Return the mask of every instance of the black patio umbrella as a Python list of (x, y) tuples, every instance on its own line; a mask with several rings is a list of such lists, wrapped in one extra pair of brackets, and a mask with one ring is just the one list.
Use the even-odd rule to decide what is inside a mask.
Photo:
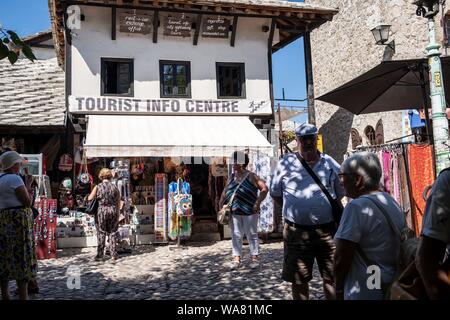
[[(425, 109), (425, 114), (427, 118), (427, 130), (429, 127), (429, 119), (430, 93), (428, 63), (426, 59), (415, 59), (411, 60), (385, 61), (367, 72), (336, 89), (317, 98), (319, 100), (339, 106), (357, 115), (371, 113), (389, 111), (412, 109)], [(450, 57), (441, 57), (443, 73), (441, 83), (444, 84), (444, 80), (450, 79)], [(447, 102), (449, 106), (450, 90), (450, 85), (444, 86)], [(428, 134), (432, 134), (428, 129)]]

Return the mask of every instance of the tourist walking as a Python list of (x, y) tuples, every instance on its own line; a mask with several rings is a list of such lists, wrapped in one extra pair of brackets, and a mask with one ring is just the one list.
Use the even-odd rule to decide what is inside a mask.
[(104, 167), (99, 174), (99, 178), (102, 182), (96, 186), (94, 188), (88, 198), (89, 201), (93, 201), (96, 196), (98, 203), (98, 209), (95, 218), (95, 222), (96, 226), (98, 243), (96, 260), (102, 260), (104, 256), (106, 237), (109, 239), (109, 249), (112, 260), (114, 261), (118, 258), (116, 249), (117, 239), (117, 233), (119, 225), (120, 203), (120, 194), (118, 188), (111, 182), (112, 176), (112, 171)]
[(24, 300), (28, 300), (28, 282), (36, 277), (37, 263), (34, 247), (33, 230), (34, 223), (32, 212), (30, 208), (32, 200), (22, 179), (19, 175), (21, 165), (26, 161), (16, 151), (7, 151), (0, 156), (0, 169), (2, 172), (0, 175), (0, 276), (2, 300), (10, 300), (9, 287), (9, 281), (16, 280), (18, 288), (19, 299)]
[(416, 258), (416, 265), (423, 281), (429, 298), (434, 300), (441, 299), (450, 299), (450, 272), (449, 268), (450, 262), (450, 252), (445, 250), (450, 248), (450, 169), (446, 169), (440, 173), (434, 184), (430, 195), (427, 200), (421, 236)]
[[(336, 206), (344, 195), (344, 190), (340, 183), (338, 175), (340, 168), (339, 164), (329, 156), (318, 151), (317, 146), (318, 129), (313, 125), (305, 124), (298, 127), (295, 131), (299, 152), (295, 154), (287, 154), (280, 160), (274, 173), (270, 189), (270, 193), (274, 200), (282, 208), (285, 225), (283, 233), (284, 241), (284, 260), (282, 276), (283, 281), (292, 282), (292, 295), (294, 300), (309, 300), (309, 283), (313, 277), (313, 266), (316, 259), (323, 282), (324, 295), (326, 299), (334, 299), (333, 257), (335, 246), (333, 240), (333, 235), (336, 230), (331, 199)], [(321, 182), (322, 188), (309, 172), (307, 166), (311, 169), (316, 177)]]
[(233, 270), (237, 268), (241, 265), (243, 253), (242, 255), (243, 236), (245, 235), (249, 243), (251, 259), (250, 268), (256, 268), (259, 264), (259, 249), (258, 226), (258, 221), (261, 203), (266, 198), (268, 191), (266, 183), (255, 174), (247, 170), (249, 159), (248, 154), (241, 152), (234, 152), (232, 156), (233, 164), (233, 173), (230, 177), (219, 201), (219, 207), (229, 204), (231, 208), (231, 214), (230, 225), (232, 237), (232, 250), (233, 260), (230, 266)]
[(340, 175), (348, 197), (353, 199), (345, 208), (339, 227), (335, 236), (336, 242), (335, 265), (336, 297), (340, 300), (383, 300), (387, 290), (398, 271), (400, 251), (401, 232), (406, 228), (406, 221), (404, 213), (395, 200), (387, 193), (380, 191), (380, 181), (382, 174), (381, 164), (376, 154), (368, 152), (363, 152), (352, 155), (343, 162)]

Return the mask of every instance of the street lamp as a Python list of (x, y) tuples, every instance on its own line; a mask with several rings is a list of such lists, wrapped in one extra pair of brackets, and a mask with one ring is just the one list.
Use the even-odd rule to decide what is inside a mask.
[(393, 56), (395, 53), (395, 41), (391, 41), (391, 42), (386, 44), (386, 43), (389, 39), (389, 37), (391, 25), (385, 24), (381, 24), (371, 29), (371, 31), (375, 39), (376, 44), (379, 45), (385, 45), (386, 47), (384, 54), (383, 61), (390, 60), (391, 60)]
[(440, 58), (441, 54), (440, 50), (440, 46), (436, 41), (435, 23), (434, 18), (439, 12), (439, 6), (442, 0), (418, 0), (413, 2), (417, 7), (416, 15), (424, 17), (428, 19), (429, 43), (426, 48), (430, 73), (430, 95), (432, 107), (433, 133), (435, 161), (437, 174), (450, 166), (450, 155), (448, 142), (449, 138), (448, 133), (448, 122), (446, 112), (446, 103), (445, 94), (443, 86), (444, 84)]
[(388, 40), (389, 38), (389, 34), (391, 25), (383, 24), (382, 24), (373, 28), (371, 31), (375, 39), (377, 45), (381, 45), (385, 44)]

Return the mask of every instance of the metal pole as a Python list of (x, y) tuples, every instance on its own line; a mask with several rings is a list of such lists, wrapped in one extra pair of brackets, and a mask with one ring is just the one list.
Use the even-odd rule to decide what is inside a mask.
[(448, 144), (448, 121), (446, 113), (446, 104), (445, 95), (443, 87), (443, 80), (440, 56), (440, 45), (436, 43), (435, 24), (434, 17), (437, 13), (430, 13), (425, 16), (428, 18), (429, 43), (426, 48), (429, 66), (430, 66), (430, 87), (432, 111), (433, 128), (434, 148), (436, 168), (436, 173), (439, 174), (444, 169), (450, 167), (450, 162), (449, 158), (450, 154)]
[(426, 129), (428, 138), (430, 142), (430, 144), (434, 144), (433, 137), (429, 115), (429, 97), (428, 97), (426, 92), (425, 83), (424, 70), (421, 70), (426, 67), (424, 65), (420, 70), (420, 79), (422, 94), (424, 101), (424, 109), (426, 124)]
[(281, 110), (281, 106), (279, 102), (278, 105), (278, 112), (279, 130), (279, 134), (280, 148), (281, 154), (279, 155), (283, 155), (283, 138), (282, 123)]

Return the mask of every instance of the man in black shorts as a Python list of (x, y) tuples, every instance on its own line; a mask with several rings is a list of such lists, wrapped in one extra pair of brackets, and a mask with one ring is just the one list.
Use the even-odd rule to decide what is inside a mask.
[(335, 227), (331, 205), (327, 197), (302, 164), (301, 159), (303, 159), (319, 178), (331, 197), (341, 200), (345, 194), (339, 178), (340, 167), (338, 163), (328, 155), (321, 153), (317, 150), (317, 128), (309, 124), (303, 124), (295, 130), (299, 150), (299, 154), (287, 154), (279, 162), (274, 174), (270, 189), (270, 193), (274, 200), (283, 208), (284, 226), (284, 260), (282, 278), (286, 281), (291, 282), (293, 299), (298, 300), (309, 300), (309, 282), (312, 278), (314, 262), (316, 259), (323, 282), (324, 294), (326, 299), (335, 299), (333, 268), (333, 258), (335, 247), (333, 239)]

